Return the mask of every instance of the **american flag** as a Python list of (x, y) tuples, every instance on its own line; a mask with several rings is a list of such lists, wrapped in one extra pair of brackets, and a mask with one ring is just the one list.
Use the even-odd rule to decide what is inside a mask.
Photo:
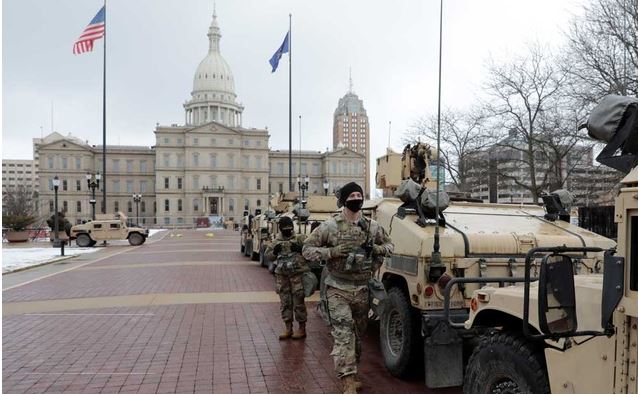
[(73, 49), (73, 54), (79, 54), (92, 51), (94, 41), (103, 37), (105, 33), (105, 7), (102, 7), (100, 10), (85, 29), (81, 35), (74, 44)]

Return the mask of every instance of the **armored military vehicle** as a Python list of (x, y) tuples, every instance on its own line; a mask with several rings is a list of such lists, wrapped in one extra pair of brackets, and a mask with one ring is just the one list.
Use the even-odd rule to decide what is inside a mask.
[[(440, 193), (439, 205), (440, 215), (436, 217), (435, 184), (429, 169), (430, 162), (437, 160), (437, 153), (426, 144), (407, 145), (402, 154), (390, 151), (377, 160), (377, 187), (384, 189), (384, 195), (400, 194), (401, 199), (389, 197), (367, 202), (363, 209), (386, 230), (395, 246), (393, 255), (385, 260), (378, 275), (386, 287), (388, 298), (380, 315), (380, 344), (385, 366), (395, 376), (403, 377), (416, 367), (424, 368), (426, 386), (432, 388), (462, 385), (464, 364), (474, 340), (481, 332), (477, 329), (470, 330), (452, 325), (448, 320), (463, 321), (469, 316), (473, 292), (480, 288), (481, 282), (493, 277), (510, 278), (513, 283), (523, 274), (526, 254), (533, 249), (546, 246), (563, 245), (567, 247), (594, 247), (605, 249), (615, 246), (615, 242), (570, 224), (564, 208), (559, 216), (538, 206), (494, 204), (449, 200), (444, 192)], [(574, 269), (579, 275), (602, 270), (603, 252), (589, 252), (574, 258)], [(475, 282), (455, 287), (449, 298), (448, 309), (444, 308), (444, 290), (447, 284), (456, 278), (476, 278)], [(438, 245), (439, 254), (433, 253)]]
[(265, 212), (258, 214), (253, 218), (251, 228), (250, 227), (252, 241), (250, 253), (250, 256), (253, 261), (259, 261), (261, 266), (267, 266), (267, 262), (265, 258), (265, 250), (272, 237), (272, 222), (276, 215), (275, 211), (268, 209)]
[(76, 244), (80, 247), (89, 247), (94, 246), (97, 242), (102, 241), (128, 239), (130, 245), (136, 246), (144, 243), (149, 234), (148, 229), (140, 227), (128, 226), (126, 214), (120, 212), (113, 214), (96, 214), (96, 220), (90, 221), (86, 223), (75, 225), (71, 228), (71, 235), (76, 238)]
[[(615, 220), (618, 226), (618, 248), (610, 248), (602, 244), (598, 248), (568, 247), (559, 242), (553, 247), (534, 247), (527, 252), (521, 286), (499, 287), (487, 286), (473, 292), (469, 318), (460, 325), (466, 330), (488, 330), (474, 349), (467, 365), (464, 387), (466, 393), (526, 392), (536, 394), (555, 393), (594, 393), (625, 394), (638, 392), (638, 266), (638, 99), (609, 95), (591, 112), (587, 125), (591, 137), (608, 142), (596, 160), (628, 174), (621, 182), (622, 186), (615, 202)], [(590, 275), (580, 275), (574, 268), (577, 262), (604, 249), (604, 263)], [(458, 284), (466, 284), (467, 278), (448, 282), (447, 293)]]

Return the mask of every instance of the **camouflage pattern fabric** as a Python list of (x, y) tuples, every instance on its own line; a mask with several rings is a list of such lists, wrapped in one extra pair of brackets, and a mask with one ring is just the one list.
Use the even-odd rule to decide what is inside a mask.
[(365, 334), (367, 326), (367, 314), (369, 309), (368, 300), (368, 293), (366, 288), (355, 291), (347, 291), (328, 286), (326, 290), (327, 295), (329, 315), (332, 328), (332, 334), (334, 342), (331, 354), (333, 356), (335, 372), (339, 378), (349, 375), (357, 373), (357, 368), (361, 355), (361, 338)]
[(306, 306), (304, 302), (304, 290), (302, 280), (302, 274), (290, 275), (285, 275), (275, 274), (276, 282), (276, 291), (280, 298), (280, 308), (282, 320), (287, 323), (293, 321), (293, 314), (296, 321), (301, 323), (307, 321), (307, 313)]
[[(292, 245), (295, 244), (303, 246), (306, 237), (302, 234), (297, 234), (287, 238), (280, 233), (274, 241), (269, 244), (265, 252), (266, 258), (272, 261), (276, 261), (276, 266), (275, 273), (282, 275), (293, 275), (299, 273), (305, 272), (310, 270), (307, 262), (300, 252), (292, 252)], [(278, 255), (274, 255), (274, 248), (280, 244), (282, 249)]]

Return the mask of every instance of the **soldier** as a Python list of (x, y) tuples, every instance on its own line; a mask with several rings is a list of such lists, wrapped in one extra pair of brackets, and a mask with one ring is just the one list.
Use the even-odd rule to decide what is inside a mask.
[(383, 228), (375, 221), (364, 218), (361, 213), (363, 202), (363, 189), (357, 184), (351, 181), (340, 190), (339, 201), (344, 207), (341, 213), (322, 223), (305, 241), (302, 255), (309, 260), (325, 260), (328, 271), (325, 281), (329, 315), (334, 343), (331, 354), (334, 358), (334, 366), (338, 377), (342, 380), (344, 393), (354, 394), (361, 384), (357, 379), (357, 367), (361, 354), (361, 338), (366, 329), (369, 304), (368, 281), (372, 278), (372, 274), (380, 267), (384, 257), (392, 254), (393, 246)]
[[(310, 270), (301, 253), (305, 235), (301, 234), (294, 235), (294, 228), (292, 218), (283, 216), (279, 220), (279, 227), (280, 233), (277, 237), (268, 247), (266, 251), (266, 257), (271, 261), (276, 261), (275, 275), (276, 279), (276, 291), (280, 297), (280, 304), (281, 315), (286, 327), (279, 337), (280, 341), (288, 338), (301, 339), (307, 337), (305, 328), (307, 317), (307, 313), (304, 301), (304, 290), (302, 280), (302, 273)], [(293, 334), (293, 314), (299, 325), (299, 330)]]

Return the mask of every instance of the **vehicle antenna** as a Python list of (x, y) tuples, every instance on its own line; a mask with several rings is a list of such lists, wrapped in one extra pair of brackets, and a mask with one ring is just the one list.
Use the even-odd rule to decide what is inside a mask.
[(445, 267), (441, 261), (440, 245), (439, 206), (440, 182), (441, 171), (440, 158), (440, 123), (441, 101), (441, 81), (442, 47), (442, 26), (443, 4), (443, 0), (440, 1), (439, 42), (439, 59), (438, 82), (438, 99), (437, 122), (437, 142), (436, 165), (437, 172), (436, 177), (436, 186), (435, 229), (433, 249), (430, 265), (428, 269), (428, 279), (432, 282), (436, 282), (442, 275), (445, 271)]

